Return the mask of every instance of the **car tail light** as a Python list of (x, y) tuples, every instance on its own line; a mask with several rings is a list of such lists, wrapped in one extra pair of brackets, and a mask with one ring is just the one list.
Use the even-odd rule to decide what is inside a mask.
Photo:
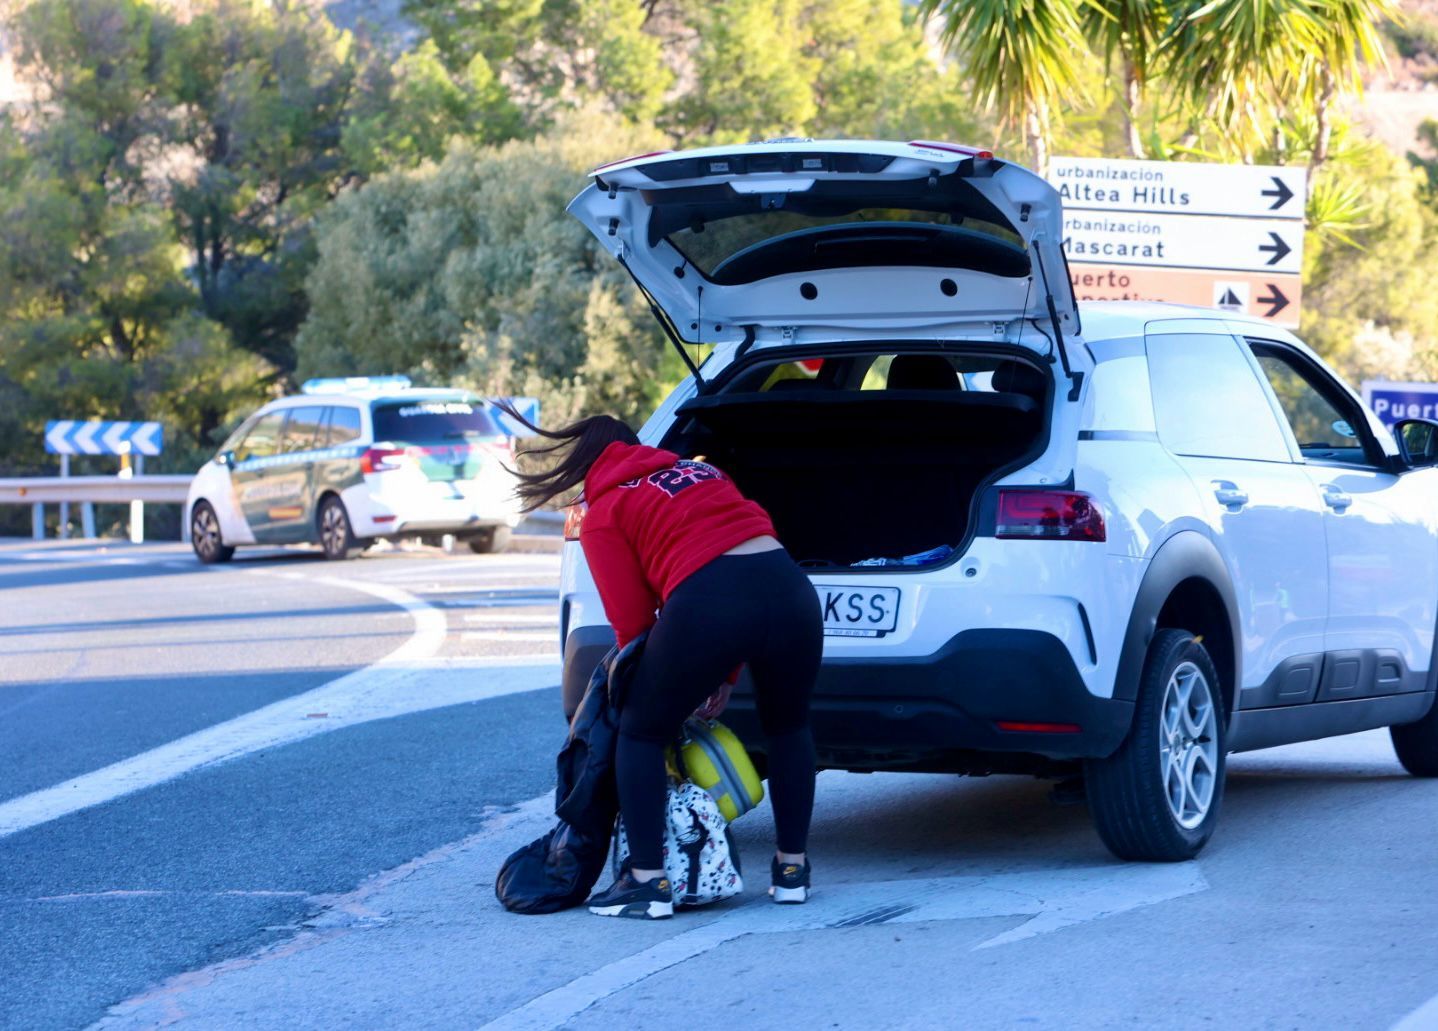
[(1081, 733), (1081, 728), (1078, 724), (1064, 723), (1017, 721), (997, 721), (996, 725), (999, 730), (1007, 732), (1061, 734)]
[(564, 537), (566, 541), (579, 541), (581, 527), (587, 508), (587, 504), (583, 502), (578, 502), (567, 507), (564, 525)]
[(1078, 492), (1037, 490), (999, 490), (995, 537), (1020, 539), (1071, 540), (1101, 542), (1106, 541), (1106, 528), (1102, 513), (1090, 495)]
[(400, 468), (400, 464), (397, 460), (405, 454), (404, 449), (369, 448), (360, 455), (360, 466), (362, 473), (367, 474), (383, 472)]

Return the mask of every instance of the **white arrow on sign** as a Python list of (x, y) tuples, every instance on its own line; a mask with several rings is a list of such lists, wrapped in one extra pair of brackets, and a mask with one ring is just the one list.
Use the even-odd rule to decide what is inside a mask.
[(1254, 217), (1300, 220), (1304, 217), (1307, 170), (1301, 167), (1239, 165), (1121, 159), (1059, 157), (1051, 159), (1048, 179), (1059, 191), (1066, 211), (1079, 209)]
[(125, 450), (123, 446), (125, 437), (133, 424), (128, 422), (115, 422), (110, 425), (101, 436), (101, 441), (107, 453), (120, 454)]
[(65, 454), (73, 453), (73, 449), (70, 443), (66, 438), (69, 431), (74, 424), (74, 420), (60, 420), (52, 424), (45, 434), (45, 440), (52, 453)]
[(102, 452), (94, 440), (94, 437), (102, 424), (98, 422), (84, 422), (75, 434), (73, 440), (77, 453), (94, 455)]
[(1065, 211), (1064, 222), (1064, 245), (1069, 261), (1121, 265), (1286, 273), (1302, 273), (1302, 224), (1268, 219), (1229, 219), (1216, 217), (1092, 211)]
[(151, 456), (159, 455), (161, 451), (161, 444), (157, 438), (161, 432), (162, 424), (157, 422), (141, 423), (130, 439), (130, 443), (132, 450), (140, 454)]

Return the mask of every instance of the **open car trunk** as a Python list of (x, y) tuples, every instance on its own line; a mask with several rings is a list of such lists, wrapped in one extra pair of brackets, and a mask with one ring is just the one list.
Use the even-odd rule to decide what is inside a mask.
[[(742, 491), (769, 511), (781, 540), (796, 560), (816, 568), (850, 567), (874, 559), (898, 559), (934, 552), (912, 563), (919, 566), (945, 562), (968, 541), (980, 489), (1039, 454), (1046, 439), (1048, 376), (1026, 363), (1001, 359), (969, 364), (980, 372), (963, 372), (964, 360), (936, 355), (910, 355), (895, 360), (929, 368), (929, 383), (889, 373), (889, 357), (871, 355), (825, 360), (819, 376), (775, 379), (772, 367), (737, 379), (732, 389), (692, 399), (682, 406), (664, 446), (705, 458), (732, 476)], [(884, 366), (889, 382), (877, 390), (869, 367)]]

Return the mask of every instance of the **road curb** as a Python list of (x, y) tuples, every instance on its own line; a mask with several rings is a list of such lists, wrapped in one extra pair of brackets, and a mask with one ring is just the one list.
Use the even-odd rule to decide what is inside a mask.
[(561, 552), (564, 541), (563, 537), (555, 535), (514, 534), (511, 538), (507, 551), (519, 553), (557, 553)]

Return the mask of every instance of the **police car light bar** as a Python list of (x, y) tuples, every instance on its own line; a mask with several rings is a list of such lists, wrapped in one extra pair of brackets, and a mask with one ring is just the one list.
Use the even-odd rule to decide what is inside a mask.
[(404, 375), (368, 376), (317, 378), (305, 381), (301, 387), (302, 394), (312, 394), (375, 392), (388, 389), (402, 389), (411, 387), (412, 383), (409, 377)]

